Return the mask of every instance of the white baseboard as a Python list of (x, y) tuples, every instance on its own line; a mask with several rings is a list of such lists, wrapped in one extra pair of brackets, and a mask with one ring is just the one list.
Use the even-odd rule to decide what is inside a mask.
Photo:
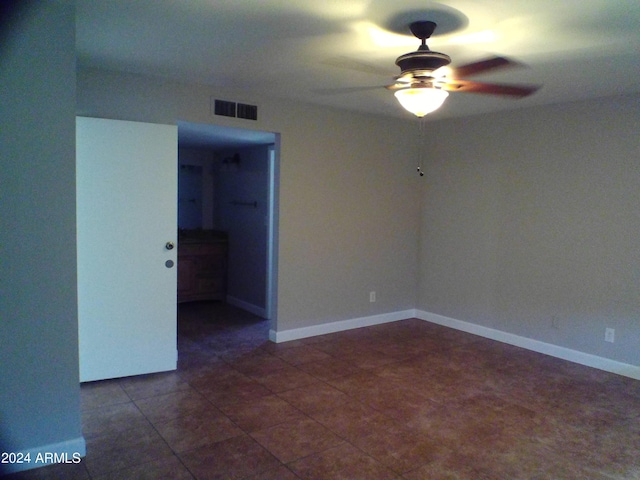
[(475, 324), (446, 317), (424, 311), (416, 310), (416, 317), (426, 321), (477, 335), (494, 340), (576, 363), (609, 372), (640, 380), (640, 367), (559, 346)]
[(254, 314), (262, 318), (267, 318), (266, 308), (259, 307), (250, 303), (232, 296), (227, 295), (226, 300), (227, 303)]
[(311, 326), (281, 331), (270, 330), (269, 337), (271, 341), (278, 343), (305, 338), (332, 333), (364, 327), (387, 323), (414, 317), (415, 315), (415, 310), (406, 310), (402, 311), (357, 318)]
[(487, 327), (419, 310), (412, 309), (384, 314), (358, 318), (281, 331), (270, 330), (269, 337), (271, 341), (278, 343), (332, 333), (353, 329), (397, 321), (410, 318), (416, 318), (497, 341), (601, 370), (640, 380), (640, 367), (555, 345)]
[(86, 442), (83, 436), (70, 440), (36, 447), (18, 452), (15, 452), (18, 459), (29, 459), (29, 462), (17, 463), (0, 464), (0, 475), (38, 468), (55, 463), (79, 463), (81, 458), (86, 457)]

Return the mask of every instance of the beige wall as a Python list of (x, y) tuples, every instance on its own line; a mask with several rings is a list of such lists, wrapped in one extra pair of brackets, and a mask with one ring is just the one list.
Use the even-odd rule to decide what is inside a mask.
[[(209, 87), (176, 84), (99, 71), (81, 71), (78, 78), (78, 114), (167, 123), (179, 120), (259, 129), (281, 133), (280, 235), (278, 325), (280, 331), (414, 308), (640, 366), (640, 276), (638, 132), (639, 97), (612, 98), (428, 123), (424, 139), (419, 136), (417, 122), (369, 116), (253, 97), (245, 92), (215, 91)], [(211, 96), (259, 105), (259, 121), (253, 122), (210, 116), (209, 103)], [(414, 171), (419, 151), (427, 173), (421, 180)], [(604, 327), (616, 328), (616, 343), (604, 343)], [(379, 302), (370, 305), (367, 292), (376, 290)]]
[[(281, 134), (280, 168), (278, 290), (278, 331), (414, 308), (416, 302), (417, 264), (419, 233), (419, 177), (415, 174), (416, 148), (413, 140), (419, 128), (411, 119), (375, 118), (366, 115), (251, 97), (245, 92), (222, 91), (203, 86), (175, 84), (130, 75), (80, 70), (78, 77), (78, 115), (174, 124), (180, 120), (270, 131)], [(210, 97), (259, 105), (258, 122), (210, 115)], [(369, 293), (374, 289), (377, 293), (377, 303), (369, 303)]]
[[(640, 366), (640, 97), (619, 97), (488, 115), (429, 124), (430, 155), (422, 197), (421, 267), (418, 309)], [(604, 342), (605, 327), (616, 328), (615, 344)]]

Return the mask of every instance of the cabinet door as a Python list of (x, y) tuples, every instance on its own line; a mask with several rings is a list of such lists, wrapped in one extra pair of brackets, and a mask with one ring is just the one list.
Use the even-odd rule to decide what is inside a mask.
[(197, 267), (197, 257), (186, 256), (184, 255), (179, 255), (178, 268), (178, 301), (185, 299), (187, 299), (197, 293), (196, 277)]
[(177, 126), (77, 117), (77, 226), (80, 381), (89, 381), (171, 370), (177, 367), (176, 315), (176, 249), (166, 249), (167, 242), (177, 243)]

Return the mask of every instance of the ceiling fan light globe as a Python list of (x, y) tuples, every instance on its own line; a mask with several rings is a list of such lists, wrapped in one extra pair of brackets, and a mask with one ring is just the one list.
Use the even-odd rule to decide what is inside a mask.
[(399, 89), (394, 94), (402, 106), (404, 108), (418, 117), (422, 117), (440, 108), (448, 96), (448, 92), (439, 88), (427, 87)]

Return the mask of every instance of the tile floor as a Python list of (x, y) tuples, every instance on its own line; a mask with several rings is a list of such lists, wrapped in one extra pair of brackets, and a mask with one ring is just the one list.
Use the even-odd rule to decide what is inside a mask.
[(60, 465), (21, 474), (14, 478), (105, 479), (344, 479), (403, 480), (434, 479), (640, 479), (640, 382), (595, 370), (414, 319), (279, 344), (267, 341), (268, 322), (220, 303), (192, 303), (179, 307), (179, 369), (173, 372), (86, 384), (82, 385), (83, 426), (88, 455), (79, 465)]

